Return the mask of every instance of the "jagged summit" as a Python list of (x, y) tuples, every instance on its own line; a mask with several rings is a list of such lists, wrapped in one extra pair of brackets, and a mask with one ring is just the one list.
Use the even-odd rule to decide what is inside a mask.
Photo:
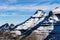
[(37, 10), (33, 16), (31, 17), (41, 17), (45, 12), (42, 10)]
[(13, 27), (14, 28), (15, 25), (14, 24), (10, 24), (9, 29), (10, 31)]

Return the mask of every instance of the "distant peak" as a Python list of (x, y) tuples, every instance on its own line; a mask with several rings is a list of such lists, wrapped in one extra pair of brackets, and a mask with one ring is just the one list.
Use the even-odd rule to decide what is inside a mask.
[(60, 14), (60, 7), (56, 7), (53, 11), (52, 9), (53, 14)]

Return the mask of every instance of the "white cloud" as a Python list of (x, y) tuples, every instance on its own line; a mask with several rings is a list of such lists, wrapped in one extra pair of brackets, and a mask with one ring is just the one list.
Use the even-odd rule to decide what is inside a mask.
[(16, 3), (18, 1), (16, 0), (9, 0), (6, 2), (11, 3)]
[(12, 14), (4, 13), (0, 13), (0, 16), (32, 16), (30, 15), (20, 15), (16, 13), (10, 13)]
[(16, 10), (20, 11), (25, 10), (23, 11), (28, 10), (36, 10), (39, 9), (46, 10), (50, 9), (48, 10), (53, 9), (56, 7), (60, 6), (60, 4), (53, 4), (51, 5), (22, 5), (10, 6), (6, 5), (0, 6), (0, 10)]
[(6, 13), (0, 13), (0, 16), (17, 16), (17, 14), (13, 13), (10, 15)]
[(14, 12), (8, 13), (10, 12), (2, 12), (1, 11), (0, 16), (21, 16), (16, 13)]
[[(37, 5), (34, 4), (30, 5), (17, 5), (13, 6), (7, 5), (0, 6), (0, 10), (5, 10), (9, 11), (7, 10), (14, 11), (14, 10), (17, 11), (15, 10), (20, 11), (24, 11), (22, 12), (27, 11), (25, 12), (30, 11), (35, 11), (39, 9), (46, 10), (50, 10), (55, 9), (55, 8), (60, 6), (60, 4), (56, 4), (48, 5)], [(12, 13), (12, 15), (7, 15), (6, 13), (2, 15), (0, 15), (1, 16), (16, 16), (18, 14)]]

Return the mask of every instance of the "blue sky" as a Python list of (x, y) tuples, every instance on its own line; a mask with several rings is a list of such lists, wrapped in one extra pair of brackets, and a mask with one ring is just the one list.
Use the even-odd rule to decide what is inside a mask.
[(34, 14), (36, 10), (41, 9), (47, 12), (48, 11), (52, 10), (56, 7), (59, 7), (60, 5), (60, 0), (0, 0), (0, 25), (7, 23), (11, 24), (11, 23), (15, 24), (15, 25), (20, 23), (24, 21), (30, 17), (30, 16)]

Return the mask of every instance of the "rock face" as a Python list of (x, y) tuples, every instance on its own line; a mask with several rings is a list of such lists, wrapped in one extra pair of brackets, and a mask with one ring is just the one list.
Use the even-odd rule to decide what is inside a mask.
[[(43, 25), (41, 26), (36, 30), (33, 32), (36, 32), (35, 37), (37, 40), (60, 40), (60, 30), (59, 32), (60, 26), (60, 8), (58, 8), (53, 10), (52, 9), (52, 14), (53, 12), (52, 17), (50, 14), (50, 18), (51, 17), (53, 18), (49, 20), (50, 23), (50, 20), (53, 24), (54, 25), (49, 26), (51, 25), (47, 26), (46, 27), (46, 22), (44, 27)], [(30, 37), (31, 40), (34, 39), (32, 36), (32, 39)], [(26, 39), (27, 40), (29, 37)], [(51, 21), (51, 20), (52, 20), (53, 21)]]

